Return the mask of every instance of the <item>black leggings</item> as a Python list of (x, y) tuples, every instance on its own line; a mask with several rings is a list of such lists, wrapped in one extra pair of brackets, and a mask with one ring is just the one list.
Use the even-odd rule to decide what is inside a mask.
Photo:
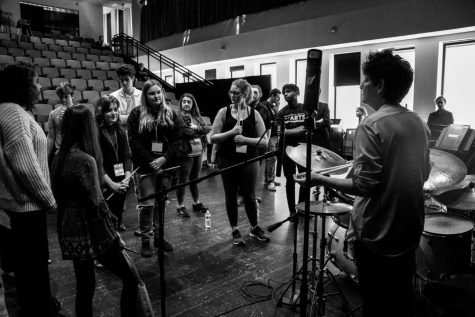
[(118, 221), (118, 225), (122, 225), (122, 216), (124, 208), (126, 196), (126, 194), (122, 194), (116, 193), (107, 201), (108, 206), (111, 211), (116, 217)]
[[(225, 193), (226, 209), (231, 227), (236, 227), (238, 224), (238, 212), (237, 201), (238, 187), (240, 190), (240, 194), (242, 194), (245, 205), (245, 210), (251, 226), (256, 226), (258, 223), (257, 209), (256, 194), (256, 186), (259, 169), (259, 162), (254, 162), (243, 167), (237, 168), (221, 174)], [(220, 168), (232, 165), (230, 164), (225, 164), (225, 166), (220, 166)]]
[[(295, 181), (293, 177), (297, 169), (299, 173), (306, 171), (301, 167), (295, 163), (285, 154), (284, 155), (282, 164), (284, 175), (286, 179), (286, 191), (289, 213), (294, 215), (296, 211), (295, 204), (296, 206), (295, 199)], [(300, 186), (299, 191), (299, 197), (298, 202), (304, 201), (305, 197), (305, 188), (302, 186)]]
[[(138, 282), (127, 262), (117, 242), (103, 254), (96, 258), (106, 268), (122, 279), (123, 286), (120, 303), (122, 317), (135, 316), (137, 291)], [(76, 278), (76, 299), (75, 308), (77, 317), (93, 317), (93, 312), (92, 305), (95, 288), (94, 259), (87, 259), (85, 260), (75, 260), (73, 261)]]

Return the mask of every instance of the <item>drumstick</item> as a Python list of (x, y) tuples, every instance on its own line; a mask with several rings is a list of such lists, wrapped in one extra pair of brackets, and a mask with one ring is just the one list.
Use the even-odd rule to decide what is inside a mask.
[[(123, 180), (128, 181), (129, 181), (131, 177), (136, 173), (139, 168), (138, 166), (128, 177)], [(107, 202), (115, 193), (116, 192), (114, 192), (110, 194), (106, 199)]]
[(348, 168), (349, 167), (353, 166), (353, 162), (349, 162), (349, 163), (341, 165), (335, 167), (331, 167), (318, 170), (314, 171), (315, 173), (320, 174), (325, 173), (329, 173), (337, 171)]

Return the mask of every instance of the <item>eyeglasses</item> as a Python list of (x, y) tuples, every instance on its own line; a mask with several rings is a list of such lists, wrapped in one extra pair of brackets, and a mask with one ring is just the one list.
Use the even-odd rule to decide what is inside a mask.
[(239, 95), (243, 93), (239, 91), (238, 91), (228, 91), (228, 94), (231, 95)]

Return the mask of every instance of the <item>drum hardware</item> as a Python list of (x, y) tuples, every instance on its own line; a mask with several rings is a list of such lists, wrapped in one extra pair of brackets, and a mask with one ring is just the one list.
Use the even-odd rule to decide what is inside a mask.
[(468, 186), (465, 187), (465, 188), (448, 191), (433, 197), (442, 204), (450, 208), (461, 210), (475, 210), (475, 183), (472, 181), (470, 181)]
[[(348, 302), (334, 275), (328, 270), (327, 265), (332, 258), (331, 252), (325, 256), (325, 251), (327, 246), (326, 229), (326, 217), (331, 216), (338, 216), (347, 214), (352, 210), (352, 206), (346, 204), (338, 203), (332, 204), (327, 202), (327, 195), (323, 195), (323, 202), (311, 202), (311, 208), (309, 212), (314, 218), (314, 230), (312, 233), (312, 256), (306, 260), (311, 261), (312, 265), (311, 275), (311, 285), (309, 285), (309, 290), (312, 294), (310, 316), (315, 313), (322, 317), (325, 313), (325, 302), (328, 297), (339, 295), (343, 299), (343, 304), (349, 315), (353, 317), (353, 312), (349, 306)], [(325, 293), (324, 286), (324, 280), (325, 276), (335, 287), (339, 291), (331, 293)], [(317, 247), (318, 239), (317, 226), (319, 215), (321, 218), (320, 255), (317, 259)], [(297, 204), (296, 208), (299, 214), (305, 212), (305, 202)]]

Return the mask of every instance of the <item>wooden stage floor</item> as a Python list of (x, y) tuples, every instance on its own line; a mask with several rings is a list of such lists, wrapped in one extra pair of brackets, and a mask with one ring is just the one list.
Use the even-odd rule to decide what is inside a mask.
[[(270, 234), (271, 243), (259, 242), (249, 237), (249, 224), (242, 206), (239, 211), (239, 227), (247, 243), (246, 247), (233, 246), (231, 242), (231, 232), (226, 213), (221, 179), (219, 176), (203, 181), (200, 186), (201, 201), (210, 208), (212, 216), (212, 227), (209, 231), (204, 229), (204, 215), (190, 211), (192, 217), (183, 219), (176, 215), (176, 200), (173, 192), (169, 197), (171, 201), (166, 210), (165, 238), (176, 248), (173, 252), (165, 253), (165, 272), (167, 293), (166, 302), (166, 316), (299, 316), (298, 310), (292, 310), (287, 307), (276, 307), (276, 300), (292, 277), (293, 225), (287, 222)], [(75, 279), (71, 261), (61, 261), (55, 226), (55, 215), (49, 215), (50, 268), (52, 292), (62, 304), (62, 313), (68, 316), (74, 316)], [(97, 284), (94, 299), (94, 316), (120, 316), (119, 301), (121, 286), (120, 280), (106, 270), (96, 269)], [(285, 178), (276, 179), (282, 184), (275, 193), (262, 188), (262, 181), (259, 185), (258, 196), (262, 197), (260, 208), (260, 224), (264, 228), (271, 224), (286, 219), (288, 215), (285, 191)], [(160, 317), (160, 276), (157, 256), (146, 259), (137, 254), (131, 254), (147, 286), (156, 315)], [(128, 247), (140, 251), (140, 238), (133, 236), (137, 223), (136, 201), (133, 191), (129, 191), (124, 219), (127, 230), (122, 235)], [(240, 289), (246, 282), (260, 282), (271, 285), (276, 292), (272, 299), (252, 304), (255, 299), (242, 297)], [(330, 269), (335, 275), (352, 309), (357, 308), (362, 302), (358, 287), (346, 274), (342, 273), (330, 264)], [(15, 316), (16, 306), (14, 284), (4, 280), (0, 289), (0, 316)], [(326, 316), (346, 316), (341, 297), (335, 296), (329, 298), (326, 303)], [(299, 268), (301, 264), (303, 235), (302, 224), (298, 231), (298, 246)], [(191, 196), (187, 189), (185, 200), (187, 208), (191, 209)], [(262, 294), (268, 289), (258, 288), (249, 288), (249, 291)], [(361, 316), (360, 310), (356, 310), (353, 316)], [(330, 292), (334, 289), (330, 286), (325, 286)]]

